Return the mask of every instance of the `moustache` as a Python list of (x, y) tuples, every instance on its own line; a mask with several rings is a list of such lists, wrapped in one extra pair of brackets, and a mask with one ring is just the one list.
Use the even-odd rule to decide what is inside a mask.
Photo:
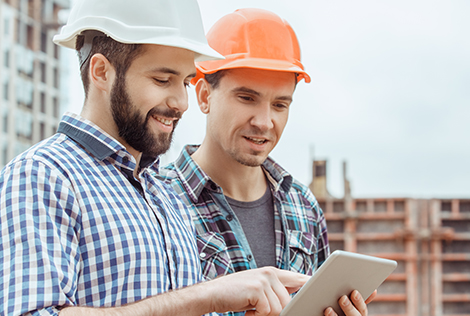
[(147, 115), (147, 120), (152, 116), (161, 116), (170, 119), (174, 119), (178, 120), (182, 118), (182, 113), (178, 111), (172, 109), (166, 108), (167, 109), (163, 109), (156, 107), (150, 110)]

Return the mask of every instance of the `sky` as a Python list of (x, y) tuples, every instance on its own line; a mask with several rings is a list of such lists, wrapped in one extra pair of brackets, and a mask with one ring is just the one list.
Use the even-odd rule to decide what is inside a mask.
[[(295, 31), (300, 42), (303, 63), (312, 80), (308, 85), (303, 81), (298, 84), (284, 134), (271, 156), (301, 182), (308, 185), (312, 179), (312, 159), (327, 159), (328, 191), (337, 198), (344, 196), (342, 162), (347, 161), (347, 176), (351, 183), (353, 197), (470, 198), (470, 18), (470, 0), (292, 0), (288, 1), (270, 0), (198, 0), (206, 33), (219, 18), (240, 8), (251, 7), (267, 9), (277, 14), (289, 22)], [(205, 132), (205, 117), (198, 108), (193, 87), (188, 92), (190, 106), (177, 127), (172, 148), (162, 159), (165, 164), (175, 159), (184, 145), (201, 143)], [(65, 109), (79, 114), (83, 103), (83, 94), (75, 54), (68, 52), (70, 56), (69, 101)]]

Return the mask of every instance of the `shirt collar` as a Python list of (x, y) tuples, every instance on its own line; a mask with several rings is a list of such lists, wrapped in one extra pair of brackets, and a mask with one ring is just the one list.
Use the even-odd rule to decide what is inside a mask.
[[(175, 170), (182, 181), (187, 192), (195, 204), (204, 188), (206, 188), (213, 191), (222, 192), (221, 188), (214, 182), (210, 178), (190, 156), (199, 148), (199, 145), (186, 145), (181, 152), (179, 157), (175, 160), (174, 165)], [(289, 191), (293, 182), (292, 176), (272, 159), (268, 157), (262, 166), (275, 192), (280, 190)]]
[[(57, 132), (65, 134), (76, 142), (89, 152), (96, 158), (102, 161), (111, 157), (121, 163), (125, 164), (133, 162), (134, 167), (130, 165), (129, 167), (134, 169), (135, 165), (135, 160), (132, 155), (128, 152), (124, 146), (97, 125), (90, 121), (76, 114), (67, 112), (63, 116), (58, 128)], [(146, 167), (151, 166), (158, 169), (159, 158), (155, 159), (147, 156), (142, 156), (140, 166), (142, 169)]]
[(221, 192), (220, 187), (214, 182), (210, 178), (190, 156), (199, 148), (199, 145), (186, 145), (183, 149), (179, 156), (174, 163), (175, 170), (178, 174), (178, 176), (182, 181), (188, 194), (193, 202), (196, 203), (200, 195), (205, 187), (216, 191)]
[(281, 190), (287, 192), (289, 191), (291, 187), (293, 182), (293, 176), (289, 173), (272, 159), (273, 158), (269, 157), (265, 161), (262, 166), (269, 180), (273, 186), (275, 192)]

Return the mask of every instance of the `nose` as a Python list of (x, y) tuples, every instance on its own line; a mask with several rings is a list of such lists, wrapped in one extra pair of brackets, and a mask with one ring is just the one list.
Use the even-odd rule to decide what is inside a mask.
[(261, 131), (267, 131), (273, 128), (274, 125), (273, 122), (272, 112), (270, 104), (266, 102), (266, 103), (259, 104), (255, 109), (251, 120), (251, 125), (256, 127)]
[(172, 109), (181, 113), (184, 113), (188, 108), (188, 96), (186, 87), (183, 83), (181, 86), (175, 86), (173, 90), (172, 88), (171, 94), (167, 102), (168, 107)]

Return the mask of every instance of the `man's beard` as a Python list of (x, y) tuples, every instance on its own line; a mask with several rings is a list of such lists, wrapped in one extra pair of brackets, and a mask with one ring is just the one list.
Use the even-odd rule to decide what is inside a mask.
[[(230, 157), (237, 162), (245, 166), (252, 167), (258, 167), (262, 165), (266, 159), (265, 154), (266, 153), (253, 151), (248, 153), (244, 153), (237, 148), (230, 148), (227, 152)], [(258, 135), (261, 137), (268, 137), (256, 128), (252, 129), (244, 132), (249, 135)]]
[(170, 134), (162, 133), (154, 135), (148, 126), (149, 120), (155, 115), (170, 118), (181, 118), (181, 113), (171, 109), (167, 108), (163, 110), (156, 107), (149, 111), (145, 117), (139, 113), (137, 106), (133, 103), (128, 94), (124, 76), (118, 75), (112, 89), (110, 102), (113, 118), (118, 128), (119, 136), (126, 141), (127, 144), (144, 155), (156, 158), (156, 157), (165, 153), (170, 147), (172, 142), (173, 132), (176, 127), (178, 120), (173, 121), (173, 130)]
[(245, 166), (252, 167), (258, 167), (262, 165), (264, 163), (265, 159), (263, 159), (255, 155), (253, 156), (255, 157), (244, 157), (237, 152), (235, 151), (230, 151), (229, 154), (232, 158), (233, 159), (239, 163)]

